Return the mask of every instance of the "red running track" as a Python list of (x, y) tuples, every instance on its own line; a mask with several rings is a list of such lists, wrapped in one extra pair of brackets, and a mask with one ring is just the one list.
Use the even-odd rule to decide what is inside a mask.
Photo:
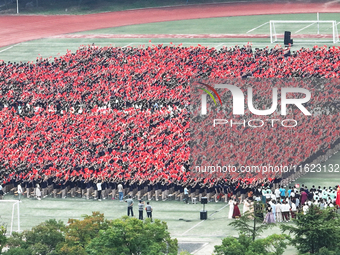
[(191, 5), (175, 7), (153, 8), (102, 13), (85, 15), (53, 15), (49, 16), (41, 15), (8, 15), (0, 16), (0, 47), (2, 47), (26, 41), (31, 40), (54, 36), (62, 34), (112, 27), (147, 23), (188, 19), (206, 18), (232, 16), (238, 16), (268, 14), (301, 13), (331, 12), (336, 13), (340, 12), (340, 4), (335, 1), (327, 3), (275, 3), (261, 2), (251, 3), (247, 2), (243, 3), (231, 3), (207, 5)]
[[(100, 39), (109, 38), (248, 38), (246, 39), (253, 38), (269, 38), (271, 34), (64, 34), (60, 35), (57, 35), (49, 38), (91, 38), (89, 39), (96, 38), (102, 38)], [(333, 34), (295, 34), (293, 38), (333, 38)], [(276, 36), (279, 38), (283, 38), (284, 34)]]

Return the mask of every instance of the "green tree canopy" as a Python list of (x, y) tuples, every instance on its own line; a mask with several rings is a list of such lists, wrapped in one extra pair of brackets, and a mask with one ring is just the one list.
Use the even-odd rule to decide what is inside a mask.
[(2, 252), (2, 250), (7, 241), (6, 234), (6, 228), (4, 226), (0, 226), (0, 255)]
[(93, 212), (92, 215), (85, 215), (83, 220), (69, 219), (69, 224), (65, 230), (65, 242), (60, 249), (60, 254), (78, 255), (87, 254), (85, 251), (85, 247), (90, 243), (92, 239), (98, 236), (100, 230), (106, 230), (111, 222), (104, 218), (104, 214), (97, 212)]
[(322, 247), (326, 247), (330, 251), (334, 251), (340, 247), (339, 243), (340, 237), (340, 218), (338, 214), (331, 208), (327, 208), (326, 210), (322, 210), (317, 206), (311, 205), (306, 215), (299, 213), (297, 219), (294, 219), (295, 224), (291, 225), (281, 225), (282, 232), (287, 232), (291, 233), (291, 243), (302, 253), (318, 253)]
[(27, 231), (27, 230), (22, 233), (13, 233), (11, 237), (7, 239), (7, 244), (10, 249), (5, 253), (6, 255), (13, 254), (29, 254), (52, 255), (57, 254), (57, 246), (65, 240), (63, 233), (65, 226), (62, 221), (58, 221), (51, 219), (40, 224), (32, 228), (32, 230)]
[(69, 226), (65, 226), (63, 222), (54, 220), (49, 220), (33, 228), (22, 233), (13, 233), (11, 237), (7, 239), (7, 244), (10, 249), (3, 254), (8, 255), (79, 255), (98, 254), (103, 255), (116, 254), (123, 255), (138, 254), (142, 255), (177, 254), (178, 246), (177, 239), (171, 239), (167, 224), (158, 220), (152, 223), (150, 219), (143, 221), (133, 218), (125, 217), (111, 221), (104, 218), (104, 215), (98, 212), (93, 212), (92, 215), (85, 215), (83, 220), (69, 219)]
[(280, 235), (274, 234), (263, 239), (258, 239), (253, 241), (251, 237), (241, 234), (238, 238), (234, 237), (228, 237), (222, 240), (222, 245), (215, 246), (214, 252), (218, 255), (282, 255), (287, 246), (287, 237), (284, 235)]
[(167, 223), (157, 220), (153, 223), (148, 219), (144, 222), (137, 219), (125, 216), (121, 219), (117, 219), (111, 222), (108, 229), (100, 231), (99, 236), (93, 239), (86, 249), (87, 253), (91, 255), (132, 254), (136, 255), (138, 254), (143, 255), (172, 254), (177, 254), (178, 246), (177, 239), (171, 239), (170, 234), (167, 229)]

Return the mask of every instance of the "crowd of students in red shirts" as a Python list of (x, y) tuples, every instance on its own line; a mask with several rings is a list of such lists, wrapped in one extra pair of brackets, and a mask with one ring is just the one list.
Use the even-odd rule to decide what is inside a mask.
[[(36, 177), (53, 176), (66, 181), (76, 177), (89, 178), (114, 178), (120, 181), (137, 180), (176, 182), (188, 185), (198, 180), (190, 171), (190, 92), (189, 79), (229, 78), (287, 78), (298, 77), (311, 79), (340, 78), (340, 47), (315, 47), (311, 49), (303, 48), (295, 52), (288, 52), (280, 47), (259, 49), (254, 49), (250, 46), (217, 49), (204, 47), (157, 46), (138, 48), (97, 47), (93, 45), (81, 47), (75, 52), (51, 59), (39, 59), (34, 63), (6, 63), (0, 60), (0, 180), (4, 186), (14, 180), (33, 181)], [(327, 105), (327, 117), (315, 114), (293, 130), (279, 128), (274, 136), (269, 129), (230, 129), (220, 135), (231, 139), (223, 147), (207, 146), (208, 156), (225, 155), (221, 150), (230, 150), (228, 163), (233, 165), (266, 164), (277, 162), (284, 164), (297, 165), (317, 153), (324, 152), (333, 146), (340, 136), (339, 123), (339, 85), (325, 85), (317, 93), (318, 106)], [(214, 183), (218, 177), (209, 176), (201, 179), (202, 183)], [(256, 176), (243, 174), (236, 176), (243, 178)], [(211, 117), (218, 118), (221, 112), (217, 111)], [(304, 118), (292, 112), (297, 119)], [(290, 137), (288, 146), (286, 137)]]

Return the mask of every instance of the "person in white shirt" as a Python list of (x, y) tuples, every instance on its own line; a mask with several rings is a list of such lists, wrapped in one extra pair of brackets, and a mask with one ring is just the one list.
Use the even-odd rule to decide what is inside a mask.
[(289, 214), (290, 210), (290, 208), (289, 204), (285, 201), (284, 201), (281, 207), (283, 218), (284, 221), (289, 222), (290, 218)]
[(272, 209), (272, 212), (274, 217), (275, 223), (276, 221), (276, 203), (275, 199), (269, 202), (269, 203)]
[(279, 188), (276, 188), (274, 192), (275, 194), (276, 200), (280, 198), (280, 192)]
[(102, 183), (101, 179), (98, 179), (98, 181), (96, 185), (97, 185), (97, 195), (98, 201), (101, 201), (102, 185)]
[(295, 201), (296, 208), (298, 209), (300, 205), (300, 199), (298, 198), (296, 198)]
[(328, 193), (326, 189), (326, 187), (324, 187), (322, 191), (322, 197), (323, 199), (327, 199)]
[(186, 204), (188, 204), (189, 195), (189, 191), (187, 187), (185, 187), (184, 190), (184, 199)]
[(41, 193), (40, 186), (38, 183), (36, 186), (36, 191), (35, 189), (37, 199), (40, 200), (41, 200)]
[(304, 215), (306, 215), (309, 209), (309, 207), (307, 203), (305, 203), (303, 207), (303, 211)]
[(281, 208), (282, 204), (279, 202), (278, 202), (275, 207), (276, 213), (276, 222), (282, 222), (282, 212)]
[(325, 207), (325, 203), (323, 199), (319, 199), (319, 206), (322, 211)]
[(23, 192), (21, 185), (22, 184), (18, 184), (17, 189), (18, 193), (19, 201), (21, 201), (21, 196)]
[(295, 203), (292, 203), (291, 208), (291, 218), (294, 219), (296, 214), (297, 210)]
[(3, 198), (4, 193), (2, 185), (0, 183), (0, 200), (4, 199)]
[(271, 201), (276, 201), (276, 195), (275, 194), (271, 194)]
[(266, 191), (266, 195), (265, 196), (267, 201), (270, 201), (272, 193), (270, 189), (267, 189)]
[(119, 183), (117, 187), (119, 196), (119, 201), (122, 202), (123, 202), (123, 187), (122, 183)]
[(232, 217), (234, 209), (234, 196), (229, 200), (228, 205), (229, 203), (229, 211), (228, 218), (231, 219), (232, 219)]
[(249, 212), (251, 205), (252, 207), (251, 200), (250, 202), (248, 198), (244, 200), (243, 212), (243, 216), (248, 210)]

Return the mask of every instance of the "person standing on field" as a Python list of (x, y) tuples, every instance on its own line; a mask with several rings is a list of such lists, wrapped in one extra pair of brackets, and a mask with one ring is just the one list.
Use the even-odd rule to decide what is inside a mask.
[(143, 213), (144, 205), (144, 201), (140, 200), (139, 201), (138, 205), (139, 215), (139, 220), (143, 220)]
[(117, 185), (119, 197), (120, 202), (124, 201), (123, 200), (123, 187), (122, 183), (119, 183), (118, 187)]
[(101, 201), (102, 185), (102, 183), (101, 179), (99, 179), (96, 185), (97, 187), (97, 195), (98, 201)]
[(127, 215), (130, 216), (130, 212), (132, 217), (134, 216), (133, 211), (133, 200), (131, 195), (128, 197), (130, 198), (124, 201), (127, 202), (128, 208), (127, 206), (128, 211), (127, 209)]
[(152, 221), (152, 211), (153, 211), (152, 207), (148, 201), (145, 209), (147, 213), (147, 217), (151, 219), (151, 223)]
[(18, 193), (19, 201), (21, 201), (21, 195), (23, 194), (23, 190), (22, 189), (21, 184), (18, 184), (17, 189)]

